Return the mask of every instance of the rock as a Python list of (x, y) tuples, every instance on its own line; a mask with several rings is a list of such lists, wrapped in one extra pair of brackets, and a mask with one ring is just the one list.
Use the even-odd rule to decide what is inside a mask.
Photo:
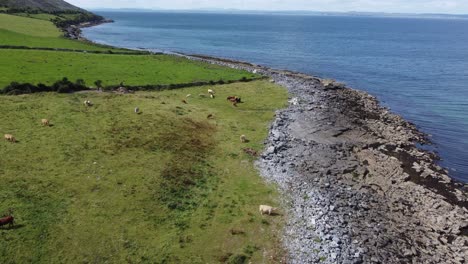
[(268, 147), (265, 153), (266, 154), (268, 155), (276, 153), (276, 148), (273, 146), (269, 146), (271, 147)]

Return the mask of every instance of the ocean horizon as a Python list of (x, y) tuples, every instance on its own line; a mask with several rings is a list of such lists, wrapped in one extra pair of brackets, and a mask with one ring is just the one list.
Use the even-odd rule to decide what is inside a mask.
[(96, 42), (115, 46), (138, 49), (142, 48), (154, 51), (177, 52), (189, 54), (199, 54), (245, 61), (270, 67), (297, 71), (326, 78), (332, 78), (346, 83), (351, 87), (366, 91), (378, 98), (383, 105), (417, 125), (422, 132), (427, 133), (434, 145), (429, 147), (441, 157), (440, 165), (449, 169), (449, 175), (458, 180), (468, 183), (468, 53), (466, 48), (468, 21), (461, 19), (439, 19), (344, 16), (318, 16), (263, 14), (236, 14), (153, 12), (102, 12), (98, 14), (114, 20), (114, 23), (83, 29), (84, 37)]

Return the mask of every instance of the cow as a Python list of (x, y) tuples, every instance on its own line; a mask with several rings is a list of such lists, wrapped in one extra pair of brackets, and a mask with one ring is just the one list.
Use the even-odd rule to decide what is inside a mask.
[(11, 215), (1, 218), (0, 219), (0, 227), (2, 226), (9, 225), (11, 228), (14, 224), (14, 217)]
[(240, 138), (241, 143), (247, 143), (248, 141), (245, 135), (241, 135)]
[(42, 119), (41, 122), (42, 125), (45, 126), (49, 126), (50, 125), (50, 121), (47, 119)]
[(87, 100), (85, 100), (84, 103), (84, 105), (89, 107), (93, 105), (91, 101)]
[(214, 119), (214, 115), (213, 114), (209, 114), (207, 117), (207, 119)]
[(227, 100), (233, 103), (242, 103), (242, 101), (240, 97), (234, 96), (231, 96), (227, 97)]
[(208, 92), (210, 95), (214, 95), (215, 93), (215, 91), (211, 89), (208, 89)]
[(261, 214), (262, 215), (268, 213), (268, 215), (272, 215), (271, 214), (278, 209), (267, 205), (261, 205), (259, 206), (259, 210)]
[(187, 104), (189, 103), (185, 100), (182, 100), (182, 103)]
[(140, 111), (139, 107), (135, 107), (134, 111), (137, 115), (138, 113), (139, 115)]
[(5, 140), (9, 141), (10, 142), (15, 143), (16, 141), (16, 139), (13, 135), (9, 134), (5, 134), (4, 136)]

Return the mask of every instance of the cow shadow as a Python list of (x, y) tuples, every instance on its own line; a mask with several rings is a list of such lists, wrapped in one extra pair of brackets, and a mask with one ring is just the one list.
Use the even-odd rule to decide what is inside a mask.
[(276, 217), (283, 216), (283, 214), (279, 212), (272, 212), (270, 216)]
[(277, 212), (272, 212), (271, 214), (265, 213), (267, 214), (263, 214), (263, 216), (274, 217), (284, 216), (282, 215), (284, 214)]
[(16, 225), (5, 227), (0, 227), (0, 230), (6, 230), (4, 231), (15, 230), (20, 229), (25, 227), (25, 225), (21, 224), (14, 224)]

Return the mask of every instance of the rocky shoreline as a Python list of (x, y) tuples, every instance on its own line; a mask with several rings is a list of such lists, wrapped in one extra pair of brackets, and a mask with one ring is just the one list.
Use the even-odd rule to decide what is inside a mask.
[(103, 19), (105, 20), (94, 21), (90, 21), (78, 24), (79, 25), (71, 25), (63, 29), (65, 37), (71, 39), (75, 40), (79, 40), (87, 42), (92, 42), (82, 36), (82, 32), (81, 29), (83, 28), (92, 27), (108, 23), (112, 23), (115, 21), (108, 19)]
[(343, 85), (299, 73), (271, 69), (247, 63), (202, 56), (185, 56), (189, 58), (255, 72), (269, 77), (273, 81), (289, 90), (291, 98), (289, 107), (278, 111), (266, 143), (266, 150), (256, 163), (264, 179), (277, 184), (284, 197), (283, 207), (287, 220), (283, 241), (288, 252), (290, 263), (467, 263), (468, 257), (468, 185), (452, 181), (444, 169), (436, 165), (437, 155), (418, 149), (417, 144), (427, 143), (427, 138), (412, 124), (379, 105), (377, 99), (364, 92), (348, 88)]

